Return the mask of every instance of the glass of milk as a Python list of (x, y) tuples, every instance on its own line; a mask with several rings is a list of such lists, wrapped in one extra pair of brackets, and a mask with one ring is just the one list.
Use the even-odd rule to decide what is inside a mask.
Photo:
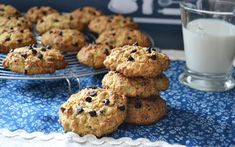
[(190, 87), (196, 89), (204, 91), (225, 91), (231, 89), (235, 86), (235, 81), (232, 75), (233, 62), (235, 55), (235, 0), (190, 0), (190, 2), (183, 1), (180, 5), (181, 7), (181, 14), (183, 35), (184, 43), (184, 47), (186, 59), (186, 66), (185, 71), (178, 77), (181, 83)]

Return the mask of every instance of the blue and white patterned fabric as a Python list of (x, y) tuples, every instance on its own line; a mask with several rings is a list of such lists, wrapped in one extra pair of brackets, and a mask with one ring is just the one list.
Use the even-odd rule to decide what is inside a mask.
[[(166, 100), (168, 109), (168, 115), (158, 123), (148, 126), (137, 126), (128, 124), (124, 124), (115, 132), (109, 135), (114, 138), (126, 137), (130, 137), (133, 139), (142, 138), (146, 138), (152, 141), (161, 140), (171, 143), (177, 143), (189, 146), (193, 146), (197, 145), (202, 146), (231, 146), (235, 145), (235, 89), (225, 92), (219, 93), (203, 92), (191, 89), (182, 85), (178, 81), (178, 76), (183, 71), (184, 65), (184, 61), (171, 61), (171, 65), (169, 70), (166, 73), (170, 80), (170, 86), (168, 90), (160, 94)], [(69, 96), (69, 89), (66, 80), (46, 81), (29, 81), (7, 80), (0, 80), (0, 128), (6, 128), (12, 131), (22, 129), (28, 132), (32, 132), (39, 131), (47, 134), (53, 132), (64, 132), (58, 120), (58, 108)], [(81, 88), (93, 85), (101, 85), (101, 80), (103, 75), (80, 78)], [(78, 87), (75, 80), (72, 80), (73, 92), (78, 91)]]

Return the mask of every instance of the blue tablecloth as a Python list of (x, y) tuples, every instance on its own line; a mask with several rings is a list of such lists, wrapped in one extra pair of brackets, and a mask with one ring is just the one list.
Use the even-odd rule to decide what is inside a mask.
[[(170, 80), (170, 86), (168, 90), (160, 94), (166, 100), (168, 109), (168, 115), (158, 123), (148, 126), (137, 126), (128, 124), (124, 124), (115, 132), (109, 135), (110, 136), (115, 138), (128, 137), (135, 139), (142, 137), (150, 139), (151, 141), (162, 140), (172, 143), (177, 143), (189, 146), (199, 145), (218, 146), (224, 146), (235, 145), (235, 89), (225, 92), (219, 93), (203, 92), (191, 89), (182, 85), (178, 81), (178, 77), (184, 68), (184, 61), (171, 61), (171, 65), (169, 70), (166, 73)], [(0, 128), (6, 128), (12, 131), (19, 129), (23, 129), (29, 132), (39, 131), (44, 133), (59, 132), (63, 132), (63, 129), (59, 123), (58, 118), (58, 108), (69, 96), (69, 89), (66, 80), (46, 81), (30, 81), (8, 80), (0, 80)], [(80, 79), (81, 85), (82, 88), (92, 85), (98, 85), (100, 86), (103, 75), (93, 76)], [(76, 81), (72, 79), (73, 90), (74, 92), (79, 90)]]

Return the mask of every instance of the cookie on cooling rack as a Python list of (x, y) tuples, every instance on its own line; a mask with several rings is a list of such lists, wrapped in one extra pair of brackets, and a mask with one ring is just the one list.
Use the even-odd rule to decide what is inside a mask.
[(118, 95), (110, 90), (104, 89), (84, 89), (79, 92), (73, 95), (63, 104), (60, 107), (59, 113), (60, 121), (65, 131), (71, 131), (76, 133), (82, 136), (88, 134), (93, 134), (99, 137), (112, 132), (116, 130), (120, 124), (122, 124), (126, 117), (126, 105), (127, 107), (126, 97)]
[(4, 17), (13, 16), (20, 16), (21, 15), (19, 11), (14, 7), (12, 5), (4, 4), (0, 4), (0, 16), (6, 16)]
[(41, 34), (54, 28), (63, 29), (76, 29), (80, 31), (84, 29), (84, 25), (80, 20), (72, 18), (74, 17), (70, 15), (62, 15), (55, 13), (52, 14), (50, 14), (44, 17), (39, 21), (37, 22), (36, 26), (36, 30)]
[(105, 58), (104, 65), (111, 70), (116, 71), (123, 74), (124, 76), (129, 77), (144, 77), (148, 78), (151, 77), (155, 77), (159, 75), (168, 68), (169, 64), (169, 60), (168, 56), (162, 53), (161, 53), (154, 48), (148, 47), (144, 47), (132, 45), (133, 46), (127, 45), (122, 47), (118, 47), (112, 50), (109, 56), (107, 56), (106, 60)]
[(96, 43), (99, 43), (108, 45), (114, 47), (120, 47), (126, 45), (131, 45), (137, 42), (139, 46), (147, 47), (151, 46), (151, 42), (149, 37), (142, 33), (141, 31), (132, 29), (130, 28), (120, 28), (118, 29), (113, 29), (105, 31), (99, 35), (100, 36), (96, 39)]
[(88, 26), (89, 29), (93, 32), (99, 34), (105, 31), (113, 28), (114, 29), (126, 27), (134, 29), (137, 29), (138, 27), (136, 23), (129, 17), (125, 17), (120, 15), (115, 15), (113, 16), (101, 16), (97, 17), (90, 22)]
[(80, 8), (79, 8), (75, 10), (72, 12), (71, 13), (72, 16), (76, 19), (81, 20), (81, 22), (85, 24), (87, 26), (91, 20), (92, 20), (99, 16), (103, 15), (103, 12), (99, 10), (96, 8), (88, 6)]
[(128, 102), (127, 115), (125, 122), (138, 125), (147, 125), (152, 124), (158, 121), (165, 115), (166, 115), (167, 109), (166, 104), (164, 100), (158, 96), (150, 98), (128, 98)]
[(168, 78), (164, 75), (163, 74), (153, 78), (127, 78), (121, 74), (113, 71), (110, 71), (109, 73), (105, 75), (102, 81), (102, 85), (103, 87), (114, 91), (121, 95), (124, 95), (128, 97), (147, 97), (159, 95), (159, 92), (162, 91), (166, 90), (168, 88), (169, 84)]
[(6, 17), (0, 16), (0, 28), (4, 28), (3, 27), (5, 28), (18, 27), (26, 29), (27, 27), (27, 29), (31, 29), (32, 27), (32, 26), (31, 22), (24, 17), (9, 17), (11, 16)]
[(67, 64), (65, 60), (63, 55), (58, 50), (49, 48), (43, 47), (38, 48), (39, 47), (29, 46), (25, 47), (17, 48), (11, 51), (6, 57), (3, 61), (3, 66), (15, 72), (29, 74), (37, 74), (54, 73), (56, 69), (61, 69), (65, 68), (66, 64)]
[(106, 45), (102, 44), (90, 44), (86, 46), (85, 46), (78, 52), (77, 57), (78, 61), (83, 64), (87, 65), (91, 67), (97, 68), (101, 68), (104, 67), (103, 61), (104, 61), (109, 54), (110, 52), (110, 47)]
[(29, 20), (33, 23), (35, 23), (43, 17), (53, 13), (58, 13), (56, 14), (60, 13), (56, 10), (48, 6), (39, 6), (41, 7), (36, 6), (31, 8), (27, 11), (26, 16), (28, 19)]
[(65, 52), (70, 52), (79, 51), (82, 47), (86, 45), (86, 39), (84, 34), (77, 30), (73, 29), (52, 29), (43, 34), (41, 40), (42, 44), (46, 46), (47, 45), (49, 45), (54, 48)]
[(7, 53), (12, 49), (29, 45), (34, 44), (36, 42), (32, 33), (29, 29), (23, 29), (15, 27), (10, 27), (12, 28), (0, 28), (0, 53)]

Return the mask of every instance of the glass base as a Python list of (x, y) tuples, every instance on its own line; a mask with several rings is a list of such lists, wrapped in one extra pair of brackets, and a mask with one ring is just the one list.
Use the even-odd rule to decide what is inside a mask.
[(184, 73), (182, 73), (179, 77), (179, 81), (183, 84), (192, 88), (195, 89), (203, 91), (220, 92), (229, 90), (235, 87), (235, 82), (234, 78), (230, 75), (217, 75), (201, 74), (193, 72), (188, 69), (186, 69)]

